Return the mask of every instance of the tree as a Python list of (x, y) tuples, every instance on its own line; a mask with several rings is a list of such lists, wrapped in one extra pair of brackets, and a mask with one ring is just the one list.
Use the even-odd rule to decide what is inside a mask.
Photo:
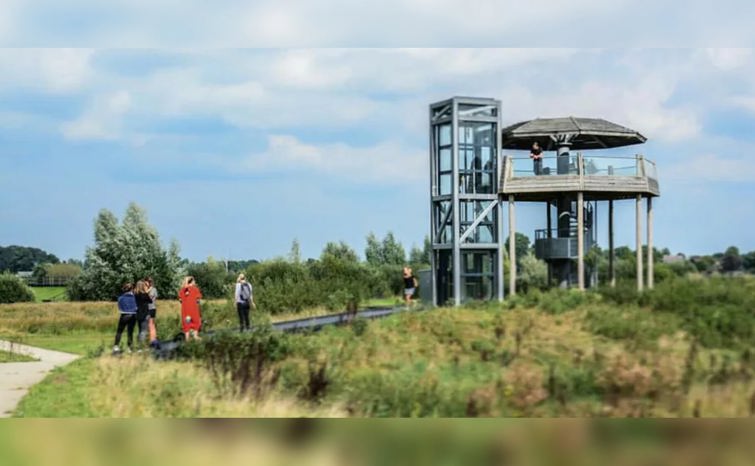
[(382, 245), (373, 232), (370, 232), (366, 238), (367, 244), (365, 251), (365, 258), (367, 263), (371, 266), (378, 266), (383, 264), (383, 256)]
[(712, 256), (706, 255), (704, 256), (695, 256), (690, 259), (692, 263), (698, 272), (705, 273), (709, 273), (715, 271), (716, 267), (716, 260)]
[(58, 263), (59, 259), (54, 255), (37, 248), (12, 245), (5, 247), (0, 247), (0, 272), (7, 271), (14, 273), (21, 271), (33, 271), (36, 265), (46, 263)]
[[(515, 235), (515, 251), (517, 259), (517, 265), (521, 264), (520, 263), (520, 259), (525, 257), (530, 251), (530, 241), (527, 235), (517, 232)], [(505, 251), (509, 251), (509, 238), (507, 238), (505, 244)]]
[(331, 242), (327, 243), (321, 255), (321, 260), (322, 260), (329, 256), (348, 262), (358, 263), (359, 259), (356, 253), (349, 245), (342, 241), (338, 242), (339, 243)]
[(295, 238), (292, 242), (291, 248), (289, 254), (289, 261), (293, 263), (297, 264), (301, 262), (301, 258), (300, 245), (299, 240)]
[(743, 260), (739, 253), (738, 247), (731, 246), (725, 251), (723, 256), (720, 261), (721, 267), (722, 272), (733, 272), (741, 270), (743, 265)]
[(204, 297), (209, 298), (221, 298), (228, 297), (234, 280), (233, 274), (226, 272), (224, 264), (215, 260), (210, 256), (205, 263), (193, 263), (188, 266), (187, 270), (187, 274), (194, 277), (197, 284), (200, 288)]
[(547, 264), (543, 261), (535, 257), (534, 254), (529, 253), (520, 258), (517, 273), (517, 286), (526, 291), (532, 288), (543, 289), (547, 287)]
[(35, 300), (34, 295), (30, 288), (19, 278), (9, 273), (0, 273), (0, 303), (30, 302)]
[(430, 262), (426, 260), (426, 257), (424, 251), (415, 245), (413, 245), (410, 251), (409, 258), (409, 263), (415, 265), (429, 265)]
[(382, 247), (383, 265), (402, 265), (406, 263), (406, 256), (404, 248), (398, 240), (396, 240), (392, 232), (388, 232), (382, 243)]
[(752, 273), (755, 272), (755, 251), (751, 251), (741, 256), (742, 257), (743, 267), (745, 270)]
[(73, 299), (90, 300), (111, 300), (119, 294), (123, 283), (136, 281), (150, 276), (154, 279), (155, 285), (165, 295), (172, 294), (179, 284), (180, 262), (178, 244), (173, 240), (167, 250), (162, 247), (156, 230), (148, 223), (145, 211), (132, 202), (128, 207), (121, 225), (113, 213), (105, 209), (100, 211), (95, 221), (94, 235), (95, 241), (94, 245), (87, 249), (83, 271), (69, 287), (69, 293)]
[(367, 263), (371, 266), (383, 266), (387, 265), (402, 266), (406, 264), (406, 254), (404, 249), (400, 242), (395, 237), (392, 232), (388, 232), (381, 242), (378, 240), (374, 233), (370, 232), (367, 237), (367, 245), (365, 251), (365, 256)]
[(38, 284), (50, 284), (49, 281), (59, 284), (66, 284), (73, 280), (81, 273), (82, 267), (76, 264), (70, 263), (63, 263), (51, 264), (47, 263), (37, 265), (34, 270), (33, 273), (34, 282)]
[(429, 235), (426, 235), (424, 239), (423, 250), (424, 260), (426, 264), (431, 264), (432, 256), (432, 244)]

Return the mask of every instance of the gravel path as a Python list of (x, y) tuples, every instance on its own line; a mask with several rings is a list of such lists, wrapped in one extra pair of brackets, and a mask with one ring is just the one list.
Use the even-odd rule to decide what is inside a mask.
[(0, 363), (0, 417), (7, 417), (11, 415), (19, 402), (31, 386), (41, 381), (53, 368), (67, 364), (77, 359), (78, 355), (38, 348), (0, 340), (0, 350), (22, 354), (30, 356), (38, 360), (34, 362), (24, 362)]

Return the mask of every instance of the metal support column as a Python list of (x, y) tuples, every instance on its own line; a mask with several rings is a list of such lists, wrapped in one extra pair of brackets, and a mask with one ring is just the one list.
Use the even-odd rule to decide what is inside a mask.
[(578, 260), (577, 264), (578, 282), (578, 287), (582, 292), (585, 288), (584, 259), (584, 199), (583, 192), (577, 192), (577, 250)]
[(614, 209), (613, 200), (609, 200), (608, 238), (609, 244), (609, 271), (608, 269), (609, 277), (609, 281), (611, 288), (616, 286), (615, 262), (614, 239)]
[[(499, 301), (503, 301), (505, 296), (504, 289), (504, 252), (503, 217), (503, 201), (499, 198), (497, 210), (498, 214), (498, 246), (496, 255), (497, 259), (497, 295)], [(498, 138), (498, 139), (500, 143), (500, 138)], [(500, 174), (498, 178), (500, 180)], [(500, 161), (499, 166), (500, 168)]]
[(508, 199), (509, 213), (509, 249), (510, 271), (509, 276), (510, 282), (509, 287), (509, 291), (512, 296), (516, 295), (516, 273), (517, 275), (516, 264), (515, 235), (516, 234), (515, 217), (515, 199), (513, 195), (509, 195)]
[(452, 192), (453, 200), (452, 204), (453, 212), (452, 218), (453, 226), (453, 285), (454, 305), (458, 307), (461, 303), (461, 263), (459, 234), (460, 228), (459, 203), (459, 161), (458, 140), (459, 136), (458, 113), (458, 103), (455, 99), (452, 103), (453, 112), (452, 127), (452, 139), (453, 143), (452, 148)]
[(641, 214), (642, 200), (642, 196), (638, 194), (636, 198), (636, 264), (637, 286), (638, 291), (643, 291), (643, 271), (642, 236)]
[(648, 196), (646, 201), (647, 205), (647, 289), (653, 289), (654, 285), (654, 265), (653, 242), (653, 218), (652, 197)]
[[(546, 212), (547, 224), (546, 237), (549, 241), (552, 237), (552, 215), (551, 209), (550, 200), (546, 202)], [(546, 261), (547, 271), (547, 286), (550, 287), (552, 282), (552, 265), (550, 261)]]

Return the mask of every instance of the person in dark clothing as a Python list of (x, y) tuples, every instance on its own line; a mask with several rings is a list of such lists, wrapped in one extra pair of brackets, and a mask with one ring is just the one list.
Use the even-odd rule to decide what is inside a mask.
[(132, 349), (134, 328), (137, 321), (137, 305), (133, 291), (133, 284), (127, 283), (122, 287), (123, 293), (118, 299), (118, 307), (120, 315), (117, 327), (113, 350), (114, 354), (120, 353), (120, 343), (123, 331), (127, 328), (127, 340), (129, 353)]
[(139, 328), (139, 333), (138, 338), (140, 345), (143, 345), (146, 340), (148, 331), (148, 319), (150, 316), (150, 312), (149, 307), (152, 302), (148, 292), (148, 287), (146, 282), (142, 280), (139, 280), (136, 285), (134, 294), (137, 307), (136, 317)]
[(533, 160), (534, 175), (540, 175), (542, 171), (542, 150), (538, 142), (536, 140), (532, 145), (530, 156)]
[(149, 332), (149, 338), (150, 346), (156, 347), (160, 345), (157, 339), (156, 318), (156, 302), (158, 295), (157, 289), (155, 288), (153, 279), (150, 276), (145, 279), (147, 291), (150, 298), (149, 309), (149, 315), (147, 319), (147, 325)]
[(415, 276), (414, 276), (410, 267), (404, 267), (403, 270), (404, 290), (404, 294), (406, 305), (409, 306), (413, 303), (412, 299), (415, 293), (418, 284)]

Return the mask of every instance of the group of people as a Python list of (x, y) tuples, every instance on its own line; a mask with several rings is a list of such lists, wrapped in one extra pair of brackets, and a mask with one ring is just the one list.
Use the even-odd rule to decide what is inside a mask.
[[(138, 328), (138, 340), (141, 350), (149, 338), (149, 345), (153, 347), (159, 346), (155, 321), (156, 317), (156, 303), (158, 295), (152, 279), (148, 277), (135, 283), (124, 283), (118, 302), (119, 317), (113, 349), (113, 353), (121, 353), (120, 344), (124, 330), (127, 331), (127, 343), (129, 352), (133, 350), (134, 329)], [(193, 276), (186, 276), (178, 292), (178, 298), (181, 304), (181, 318), (182, 332), (186, 340), (198, 339), (202, 324), (200, 300), (203, 296)], [(245, 274), (241, 273), (237, 277), (234, 293), (234, 299), (239, 321), (239, 328), (242, 332), (250, 329), (250, 310), (256, 307), (251, 283), (247, 280)], [(418, 286), (418, 281), (410, 267), (403, 267), (404, 297), (407, 306), (411, 306)]]
[[(118, 321), (114, 345), (112, 353), (121, 353), (120, 344), (124, 330), (127, 331), (128, 352), (133, 350), (134, 329), (139, 328), (138, 339), (140, 349), (144, 347), (148, 337), (150, 346), (154, 347), (159, 346), (155, 321), (156, 315), (156, 302), (158, 294), (152, 279), (148, 277), (134, 284), (128, 283), (123, 285), (121, 294), (118, 299), (118, 308), (120, 316)], [(201, 307), (200, 302), (203, 296), (193, 276), (186, 276), (178, 292), (178, 298), (181, 304), (181, 320), (182, 332), (186, 340), (199, 339), (199, 334), (202, 327)], [(249, 330), (250, 326), (249, 314), (251, 308), (256, 308), (256, 304), (253, 298), (253, 289), (243, 273), (238, 276), (235, 288), (234, 297), (239, 320), (239, 327), (241, 331)]]
[(150, 276), (141, 280), (137, 281), (135, 285), (129, 282), (123, 285), (122, 289), (123, 293), (118, 299), (118, 308), (120, 316), (118, 322), (113, 351), (120, 352), (120, 343), (123, 331), (127, 330), (127, 340), (129, 351), (133, 346), (133, 339), (134, 329), (138, 327), (138, 339), (140, 346), (144, 346), (148, 337), (151, 346), (157, 343), (157, 335), (155, 322), (156, 314), (156, 304), (158, 293)]

